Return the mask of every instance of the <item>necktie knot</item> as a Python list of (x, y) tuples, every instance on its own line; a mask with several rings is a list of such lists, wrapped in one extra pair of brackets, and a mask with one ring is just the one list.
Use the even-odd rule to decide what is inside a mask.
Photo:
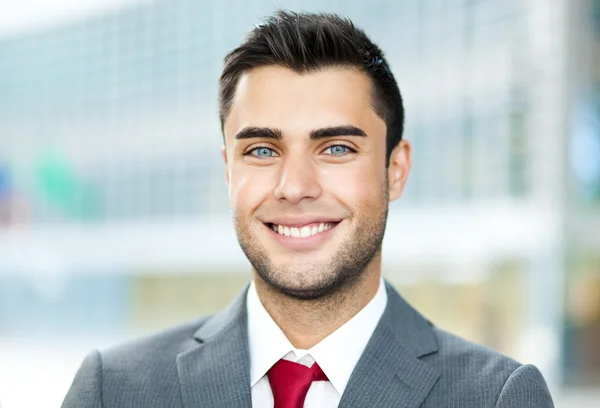
[(301, 364), (282, 359), (272, 366), (267, 374), (275, 402), (274, 408), (302, 408), (309, 389), (313, 381), (327, 381), (328, 379), (316, 362), (310, 367), (305, 366)]

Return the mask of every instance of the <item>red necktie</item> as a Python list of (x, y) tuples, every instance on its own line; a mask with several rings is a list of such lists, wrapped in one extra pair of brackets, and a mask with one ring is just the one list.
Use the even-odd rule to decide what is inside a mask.
[(305, 398), (310, 387), (313, 381), (327, 381), (328, 379), (316, 362), (310, 367), (287, 360), (281, 359), (269, 370), (267, 374), (274, 398), (274, 408), (303, 408)]

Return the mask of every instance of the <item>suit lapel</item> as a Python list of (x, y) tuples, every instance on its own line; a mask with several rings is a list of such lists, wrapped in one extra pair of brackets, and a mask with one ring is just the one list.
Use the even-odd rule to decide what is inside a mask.
[(388, 303), (382, 317), (350, 378), (339, 405), (340, 408), (364, 407), (392, 407), (415, 408), (420, 406), (439, 377), (439, 371), (418, 358), (438, 351), (437, 341), (429, 323), (399, 296), (399, 294), (387, 283)]
[(203, 325), (194, 335), (196, 342), (190, 349), (181, 353), (177, 357), (177, 364), (182, 396), (185, 408), (216, 407), (214, 408), (251, 407), (250, 369), (247, 333), (247, 314), (245, 304), (247, 290), (244, 290), (228, 308), (213, 317)]

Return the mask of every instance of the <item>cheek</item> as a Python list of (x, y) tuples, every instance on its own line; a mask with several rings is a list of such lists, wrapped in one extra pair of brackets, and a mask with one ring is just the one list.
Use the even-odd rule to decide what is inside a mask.
[(382, 187), (385, 182), (385, 172), (379, 171), (377, 167), (373, 166), (358, 166), (355, 168), (351, 168), (328, 175), (325, 189), (334, 195), (347, 206), (354, 210), (364, 207), (372, 208), (374, 204), (378, 206), (382, 199), (381, 195), (383, 194)]
[(261, 170), (251, 170), (245, 169), (238, 171), (234, 168), (231, 173), (230, 178), (229, 190), (232, 208), (235, 213), (253, 213), (267, 198), (273, 194), (273, 190), (264, 174), (259, 174)]

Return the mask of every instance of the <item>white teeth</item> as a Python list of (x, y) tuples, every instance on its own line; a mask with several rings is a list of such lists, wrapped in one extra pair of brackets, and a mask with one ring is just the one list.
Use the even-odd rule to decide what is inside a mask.
[(305, 226), (300, 229), (300, 237), (305, 238), (303, 237), (307, 237), (311, 235), (311, 229), (309, 226)]
[(275, 232), (281, 235), (289, 237), (300, 238), (304, 238), (312, 236), (332, 228), (335, 225), (331, 223), (321, 223), (318, 225), (306, 226), (299, 228), (295, 227), (291, 227), (273, 224), (271, 228)]

